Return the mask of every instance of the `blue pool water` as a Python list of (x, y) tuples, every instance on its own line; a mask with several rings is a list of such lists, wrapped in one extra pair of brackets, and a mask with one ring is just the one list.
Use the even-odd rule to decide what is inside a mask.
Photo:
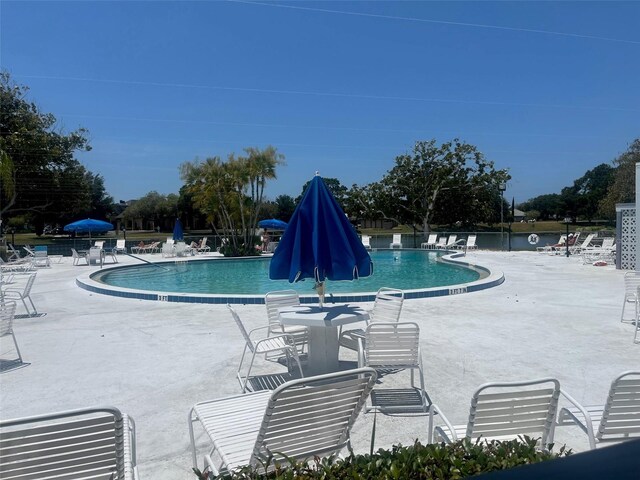
[[(313, 281), (307, 280), (291, 284), (286, 281), (273, 281), (268, 278), (270, 258), (258, 258), (254, 259), (226, 259), (186, 262), (168, 262), (159, 264), (162, 268), (153, 265), (127, 266), (103, 273), (93, 279), (114, 286), (133, 289), (168, 292), (220, 294), (261, 295), (274, 290), (293, 288), (303, 295), (313, 295)], [(371, 257), (374, 263), (374, 275), (354, 281), (342, 282), (327, 282), (327, 293), (374, 292), (384, 285), (405, 290), (460, 284), (477, 280), (480, 275), (477, 271), (437, 261), (439, 252), (417, 251), (398, 251), (385, 250), (372, 252)]]

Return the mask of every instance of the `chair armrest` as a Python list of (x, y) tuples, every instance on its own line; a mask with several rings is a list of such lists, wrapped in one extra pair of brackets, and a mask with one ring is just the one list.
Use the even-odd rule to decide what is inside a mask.
[(257, 327), (249, 331), (248, 334), (251, 338), (251, 335), (255, 332), (261, 330), (268, 329), (271, 327), (268, 325), (265, 326)]
[[(560, 389), (560, 393), (563, 397), (577, 408), (583, 416), (585, 421), (584, 425), (580, 423), (579, 419), (574, 416), (573, 414), (569, 414), (571, 418), (574, 422), (579, 427), (587, 434), (590, 443), (591, 449), (595, 449), (595, 437), (593, 429), (593, 424), (591, 416), (587, 410), (576, 400), (566, 392)], [(558, 418), (562, 412), (562, 408), (558, 414)], [(555, 422), (558, 424), (558, 421)]]
[(364, 349), (364, 339), (362, 338), (358, 338), (358, 368), (361, 368), (365, 366)]
[[(429, 420), (428, 443), (433, 443), (434, 433), (437, 427), (440, 431), (442, 436), (445, 437), (445, 443), (450, 443), (454, 442), (458, 440), (457, 435), (453, 426), (449, 420), (439, 408), (436, 404), (432, 403), (429, 408)], [(440, 415), (441, 419), (449, 430), (452, 438), (449, 439), (448, 437), (441, 428), (435, 426), (433, 421), (436, 414)]]

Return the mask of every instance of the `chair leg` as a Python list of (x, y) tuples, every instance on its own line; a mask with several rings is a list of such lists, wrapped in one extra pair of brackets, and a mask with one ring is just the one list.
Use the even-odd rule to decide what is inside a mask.
[(23, 296), (20, 297), (25, 308), (27, 312), (28, 316), (33, 316), (30, 311), (25, 300), (25, 297), (21, 297)]
[(193, 428), (193, 424), (198, 418), (194, 418), (193, 407), (189, 413), (188, 418), (188, 422), (190, 438), (192, 451), (192, 459), (193, 467), (197, 469), (197, 459), (195, 441), (194, 433)]
[(255, 358), (256, 353), (254, 350), (251, 360), (247, 374), (244, 380), (244, 382), (242, 386), (242, 393), (246, 393), (246, 388), (249, 378), (251, 369), (252, 369)]
[(11, 330), (11, 335), (12, 335), (16, 350), (18, 354), (18, 358), (21, 364), (23, 363), (23, 361), (21, 355), (14, 332), (12, 331)]
[(304, 378), (304, 375), (302, 370), (300, 360), (299, 362), (299, 357), (297, 353), (296, 346), (292, 347), (292, 355), (298, 367), (300, 374), (300, 378)]
[(241, 370), (242, 366), (246, 353), (247, 349), (247, 345), (245, 343), (245, 345), (240, 362), (238, 368), (237, 373), (237, 377), (241, 387), (243, 387), (243, 378), (241, 374)]
[(37, 309), (36, 308), (30, 296), (30, 295), (26, 298), (28, 298), (30, 303), (31, 303), (32, 307), (33, 307), (34, 313), (32, 316), (38, 315)]

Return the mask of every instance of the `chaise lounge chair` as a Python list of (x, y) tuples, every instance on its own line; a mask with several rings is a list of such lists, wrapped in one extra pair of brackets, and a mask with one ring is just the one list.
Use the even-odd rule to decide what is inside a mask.
[(628, 371), (619, 375), (612, 383), (604, 405), (584, 407), (563, 390), (562, 394), (573, 406), (561, 408), (558, 417), (558, 426), (564, 425), (575, 424), (588, 436), (590, 448), (595, 449), (597, 444), (622, 441), (640, 438), (640, 371)]
[[(560, 392), (560, 385), (556, 379), (547, 378), (539, 380), (503, 383), (488, 383), (480, 386), (471, 399), (471, 405), (467, 424), (453, 426), (436, 404), (432, 404), (429, 413), (429, 429), (428, 440), (430, 444), (432, 440), (452, 443), (461, 438), (491, 440), (511, 440), (523, 435), (541, 439), (541, 447), (545, 449), (548, 444), (553, 443), (555, 420)], [(433, 420), (435, 414), (440, 414), (444, 425), (434, 426)]]
[(0, 451), (2, 478), (15, 480), (48, 479), (58, 478), (71, 479), (93, 479), (136, 480), (138, 476), (136, 463), (135, 426), (133, 420), (113, 407), (97, 407), (2, 421), (0, 423)]
[(398, 247), (398, 248), (402, 249), (403, 247), (401, 240), (401, 234), (393, 234), (392, 242), (390, 244), (389, 248), (392, 249)]
[(350, 432), (374, 385), (376, 378), (376, 371), (368, 367), (289, 381), (272, 391), (263, 391), (202, 402), (195, 405), (190, 411), (188, 420), (194, 468), (198, 464), (193, 424), (199, 421), (213, 444), (210, 453), (205, 456), (205, 464), (216, 476), (247, 465), (261, 470), (273, 471), (276, 462), (285, 466), (291, 460), (303, 461), (337, 454), (345, 447), (350, 448)]
[(370, 240), (370, 236), (368, 235), (362, 235), (361, 238), (362, 243), (364, 247), (368, 250), (371, 250)]
[(429, 234), (429, 236), (426, 242), (421, 243), (421, 248), (424, 249), (433, 249), (436, 247), (437, 243), (437, 234)]

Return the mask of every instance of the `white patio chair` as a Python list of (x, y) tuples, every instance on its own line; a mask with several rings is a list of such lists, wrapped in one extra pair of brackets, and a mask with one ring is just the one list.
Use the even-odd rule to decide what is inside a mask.
[(364, 247), (368, 250), (371, 250), (370, 240), (370, 236), (368, 235), (362, 235), (361, 238), (362, 243)]
[(105, 241), (103, 240), (96, 240), (94, 243), (94, 247), (96, 247), (102, 249), (104, 248), (104, 245)]
[(592, 241), (595, 236), (596, 235), (592, 233), (587, 235), (587, 236), (582, 243), (578, 244), (577, 241), (572, 245), (569, 246), (569, 252), (573, 255), (581, 253), (581, 252), (589, 247)]
[(150, 242), (152, 243), (148, 244), (141, 248), (142, 253), (150, 254), (157, 253), (160, 249), (160, 242)]
[(95, 246), (90, 248), (87, 256), (89, 264), (95, 263), (96, 265), (98, 264), (102, 267), (104, 263), (105, 254), (103, 249)]
[(552, 245), (548, 245), (536, 247), (536, 252), (544, 254), (555, 253), (555, 248), (561, 247), (565, 245), (566, 240), (567, 236), (565, 235), (561, 235), (557, 243)]
[(2, 478), (17, 480), (28, 480), (36, 478), (94, 479), (133, 480), (138, 478), (136, 462), (135, 427), (133, 420), (113, 407), (98, 407), (2, 421), (0, 423), (0, 451)]
[(122, 253), (127, 254), (126, 241), (125, 239), (117, 239), (116, 241), (116, 245), (117, 246), (113, 247), (112, 252), (115, 254)]
[(33, 262), (34, 267), (51, 267), (50, 259), (49, 259), (47, 247), (45, 246), (37, 246), (34, 251)]
[(13, 330), (13, 323), (15, 316), (16, 307), (17, 305), (15, 301), (0, 301), (0, 337), (2, 337), (11, 335), (13, 340), (18, 357), (19, 362), (23, 363), (20, 351)]
[(421, 243), (421, 248), (424, 249), (434, 249), (437, 244), (437, 234), (430, 234), (426, 242)]
[(298, 353), (303, 353), (305, 347), (308, 343), (308, 328), (303, 326), (288, 325), (286, 326), (282, 325), (279, 318), (279, 309), (294, 306), (300, 305), (299, 293), (294, 290), (282, 290), (278, 291), (268, 292), (265, 296), (265, 303), (269, 327), (268, 332), (269, 336), (275, 335), (288, 334), (293, 337)]
[(34, 268), (32, 257), (26, 257), (11, 261), (12, 262), (5, 262), (0, 256), (0, 269), (4, 272), (25, 272), (33, 270)]
[[(390, 388), (384, 389), (376, 387), (371, 395), (372, 407), (384, 412), (399, 412), (418, 411), (427, 412), (431, 403), (425, 389), (424, 376), (421, 357), (419, 336), (420, 330), (417, 324), (412, 322), (395, 323), (378, 322), (367, 325), (364, 338), (359, 340), (359, 367), (370, 367), (379, 372), (384, 371), (390, 371), (395, 372), (405, 370), (410, 370), (410, 389), (404, 389)], [(415, 374), (416, 370), (419, 376), (420, 386), (415, 386)]]
[(438, 249), (442, 249), (446, 248), (447, 241), (447, 237), (440, 237), (439, 236), (438, 241), (434, 248)]
[[(302, 370), (294, 340), (292, 336), (288, 334), (282, 334), (263, 338), (256, 340), (251, 339), (251, 335), (258, 330), (269, 329), (269, 326), (259, 327), (247, 332), (237, 312), (229, 305), (227, 306), (240, 330), (245, 340), (245, 345), (237, 372), (237, 377), (243, 392), (246, 392), (247, 386), (256, 355), (261, 354), (267, 354), (278, 351), (287, 357), (287, 363), (290, 369), (290, 363), (291, 357), (295, 361), (299, 371), (300, 377), (304, 376)], [(252, 356), (246, 375), (243, 376), (241, 370), (247, 350), (251, 352)]]
[(199, 247), (197, 248), (197, 252), (200, 253), (207, 253), (211, 250), (207, 243), (208, 238), (207, 237), (203, 237)]
[(615, 258), (615, 237), (608, 237), (603, 239), (601, 246), (596, 246), (584, 249), (581, 252), (584, 264), (591, 263), (598, 261), (613, 261)]
[[(382, 287), (377, 292), (372, 310), (368, 313), (371, 315), (367, 324), (378, 322), (398, 322), (402, 309), (404, 298), (404, 293), (402, 290), (386, 287)], [(353, 329), (340, 332), (339, 341), (339, 345), (354, 351), (358, 351), (359, 347), (358, 345), (360, 340), (364, 340), (365, 334), (365, 329)]]
[[(38, 313), (36, 308), (30, 296), (30, 293), (37, 274), (34, 272), (32, 273), (20, 274), (16, 274), (14, 278), (14, 283), (8, 285), (2, 289), (2, 296), (4, 300), (21, 300), (29, 316), (36, 316)], [(28, 299), (33, 309), (33, 314), (29, 309), (25, 300)]]
[(477, 243), (476, 245), (477, 235), (473, 234), (475, 235), (469, 235), (466, 241), (465, 247), (465, 250), (477, 250), (478, 248)]
[[(621, 322), (635, 322), (638, 316), (638, 308), (637, 304), (638, 296), (638, 287), (640, 287), (640, 271), (630, 271), (625, 273), (624, 278), (624, 287), (625, 287), (623, 303), (621, 315)], [(630, 303), (634, 308), (633, 317), (625, 318), (625, 309)]]
[(401, 249), (403, 248), (402, 242), (401, 239), (401, 234), (393, 234), (392, 242), (390, 244), (389, 248), (392, 249), (397, 247)]
[(11, 244), (7, 244), (7, 249), (10, 254), (7, 260), (9, 262), (20, 259), (20, 252)]
[[(488, 383), (479, 387), (472, 397), (470, 411), (467, 425), (452, 425), (437, 405), (432, 404), (429, 411), (430, 432), (428, 436), (429, 444), (433, 441), (451, 443), (463, 438), (474, 440), (481, 437), (485, 440), (512, 440), (521, 435), (526, 435), (532, 438), (540, 438), (540, 447), (544, 448), (553, 441), (555, 422), (560, 392), (559, 382), (551, 377), (532, 381), (497, 383)], [(434, 426), (434, 414), (440, 414), (444, 425)]]
[(290, 459), (301, 461), (338, 454), (344, 447), (350, 448), (350, 431), (366, 401), (375, 383), (376, 373), (373, 369), (363, 368), (294, 380), (286, 383), (273, 390), (245, 394), (198, 403), (190, 410), (188, 421), (192, 449), (193, 467), (197, 467), (197, 456), (193, 424), (199, 421), (213, 444), (211, 450), (205, 457), (205, 465), (216, 475), (247, 465), (263, 470), (273, 470), (276, 462), (286, 466)]
[(84, 259), (87, 265), (89, 264), (88, 253), (89, 252), (78, 252), (75, 248), (71, 248), (73, 263), (74, 266), (79, 264), (80, 260)]
[(442, 248), (447, 249), (454, 249), (458, 246), (457, 239), (457, 235), (450, 235), (444, 247)]
[(162, 246), (161, 253), (162, 257), (172, 257), (176, 256), (176, 250), (174, 242), (172, 238), (171, 240), (167, 240)]
[(601, 443), (616, 442), (640, 438), (640, 371), (628, 371), (619, 375), (612, 383), (604, 405), (584, 407), (566, 392), (560, 392), (572, 405), (561, 409), (558, 415), (558, 426), (576, 424), (588, 437), (591, 450)]

